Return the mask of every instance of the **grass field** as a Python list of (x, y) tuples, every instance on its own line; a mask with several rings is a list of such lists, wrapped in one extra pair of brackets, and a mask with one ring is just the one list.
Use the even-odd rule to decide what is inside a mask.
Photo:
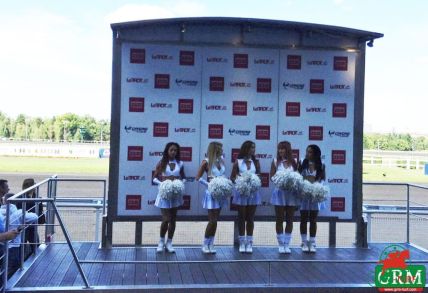
[[(58, 174), (86, 174), (107, 175), (109, 159), (87, 158), (79, 158), (75, 159), (61, 158), (18, 157), (0, 157), (0, 173), (13, 173), (17, 172), (37, 174), (37, 173)], [(423, 170), (407, 170), (402, 168), (392, 167), (374, 166), (366, 164), (363, 169), (363, 181), (403, 182), (423, 183), (428, 184), (428, 176), (423, 174)]]

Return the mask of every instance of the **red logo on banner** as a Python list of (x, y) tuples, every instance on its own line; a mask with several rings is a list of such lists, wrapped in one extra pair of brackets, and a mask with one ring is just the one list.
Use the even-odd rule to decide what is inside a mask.
[(224, 91), (224, 77), (210, 77), (210, 91)]
[(155, 82), (154, 87), (160, 89), (169, 89), (170, 87), (170, 75), (168, 74), (155, 74)]
[(333, 69), (336, 71), (347, 71), (348, 69), (348, 57), (344, 56), (335, 56), (334, 59), (333, 65)]
[(338, 212), (344, 212), (345, 210), (345, 197), (332, 197), (331, 200), (331, 211)]
[(301, 116), (300, 115), (300, 103), (298, 102), (286, 102), (286, 116), (297, 117)]
[(126, 210), (141, 210), (141, 200), (142, 196), (140, 195), (126, 195)]
[(321, 94), (325, 93), (324, 92), (324, 80), (320, 79), (311, 79), (310, 82), (310, 93)]
[(332, 154), (331, 161), (332, 164), (346, 164), (346, 151), (344, 150), (332, 150)]
[(127, 157), (128, 161), (142, 161), (143, 159), (143, 146), (128, 146), (128, 152)]
[(183, 161), (189, 162), (192, 161), (192, 147), (180, 147), (180, 159)]
[(180, 59), (179, 63), (180, 65), (189, 66), (193, 66), (194, 64), (194, 51), (180, 51)]
[(164, 122), (154, 122), (153, 127), (153, 136), (156, 137), (168, 137), (168, 130), (169, 126), (168, 123)]
[(208, 138), (213, 139), (222, 139), (223, 137), (223, 124), (209, 124), (208, 127)]
[(338, 118), (346, 118), (347, 116), (347, 104), (345, 103), (333, 103), (332, 108), (332, 116)]
[(301, 161), (300, 160), (300, 153), (299, 149), (293, 149), (292, 151), (292, 155), (293, 157), (296, 161), (297, 162)]
[(270, 140), (270, 126), (268, 125), (257, 125), (256, 128), (256, 139), (259, 140)]
[(261, 187), (267, 187), (265, 188), (269, 187), (269, 173), (260, 173), (261, 185)]
[(145, 49), (136, 49), (131, 48), (130, 51), (130, 63), (143, 64), (145, 64)]
[(248, 68), (248, 54), (234, 54), (234, 68)]
[(129, 100), (129, 112), (144, 112), (144, 98), (136, 97), (130, 97)]
[(269, 78), (257, 78), (257, 92), (264, 93), (270, 93), (271, 91), (271, 79)]
[(190, 210), (191, 206), (191, 196), (189, 195), (183, 195), (183, 204), (177, 209), (180, 210)]
[(247, 102), (245, 101), (233, 101), (233, 115), (236, 116), (247, 116)]
[(301, 70), (301, 56), (299, 55), (288, 55), (287, 58), (287, 69)]
[(178, 104), (178, 113), (185, 114), (192, 114), (193, 112), (193, 99), (179, 99)]
[(309, 140), (323, 140), (323, 127), (321, 126), (309, 126)]
[(232, 148), (231, 153), (231, 162), (234, 163), (237, 158), (239, 154), (240, 150), (239, 148)]

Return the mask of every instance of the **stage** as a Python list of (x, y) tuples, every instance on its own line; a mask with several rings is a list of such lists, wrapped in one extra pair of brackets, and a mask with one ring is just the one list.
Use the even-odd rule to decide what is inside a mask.
[[(75, 242), (73, 245), (81, 262), (92, 290), (103, 292), (139, 291), (143, 289), (160, 290), (173, 290), (234, 291), (239, 290), (265, 292), (273, 290), (310, 292), (317, 288), (317, 292), (341, 292), (374, 290), (374, 271), (382, 250), (390, 244), (370, 244), (368, 249), (356, 248), (319, 248), (316, 254), (302, 253), (299, 248), (292, 248), (291, 255), (279, 255), (276, 247), (255, 247), (253, 254), (241, 254), (235, 248), (228, 246), (217, 246), (217, 254), (209, 255), (202, 254), (199, 247), (176, 247), (176, 254), (156, 253), (155, 247), (116, 247), (112, 249), (101, 249), (99, 242)], [(27, 261), (24, 271), (18, 271), (8, 284), (15, 283), (8, 291), (42, 292), (47, 291), (56, 292), (85, 291), (83, 282), (66, 243), (56, 243), (48, 246), (32, 260)], [(403, 245), (410, 249), (410, 259), (413, 264), (428, 264), (428, 252), (411, 245)], [(91, 261), (113, 261), (113, 263), (91, 263)]]

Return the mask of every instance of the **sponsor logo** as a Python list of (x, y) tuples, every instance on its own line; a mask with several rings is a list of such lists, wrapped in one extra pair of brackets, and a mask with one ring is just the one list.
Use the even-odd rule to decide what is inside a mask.
[(146, 127), (140, 127), (126, 126), (125, 124), (124, 128), (127, 134), (128, 133), (134, 132), (139, 133), (147, 133), (148, 128)]
[(232, 114), (235, 116), (247, 116), (247, 102), (245, 101), (233, 101), (233, 109)]
[(128, 180), (131, 181), (136, 181), (145, 180), (145, 176), (135, 175), (126, 175), (128, 176), (123, 176), (123, 180), (128, 181)]
[(127, 159), (129, 161), (143, 161), (143, 146), (128, 146)]
[(183, 198), (183, 203), (179, 208), (178, 206), (178, 210), (190, 210), (191, 208), (191, 196), (189, 195), (183, 195), (182, 200)]
[(297, 162), (301, 161), (300, 160), (300, 153), (299, 149), (293, 149), (292, 151), (292, 155), (293, 157), (296, 161)]
[(316, 107), (306, 107), (306, 112), (315, 112), (319, 113), (326, 112), (326, 108)]
[(270, 140), (270, 126), (268, 125), (257, 125), (256, 128), (256, 139), (259, 140)]
[(273, 107), (263, 106), (259, 106), (257, 107), (253, 107), (253, 111), (258, 112), (270, 112), (274, 110), (274, 108)]
[(298, 90), (303, 90), (304, 88), (304, 84), (291, 83), (287, 82), (283, 82), (283, 84), (282, 84), (285, 90), (291, 89)]
[(260, 173), (261, 184), (261, 188), (262, 187), (268, 188), (269, 186), (269, 173)]
[(326, 66), (328, 64), (327, 61), (323, 60), (309, 60), (311, 61), (307, 61), (307, 65), (312, 66)]
[(321, 126), (309, 126), (309, 140), (323, 140), (323, 127)]
[(231, 153), (231, 162), (234, 163), (237, 158), (239, 154), (240, 150), (239, 148), (232, 148)]
[(303, 135), (303, 131), (297, 130), (283, 130), (282, 133), (282, 135), (289, 136), (299, 136)]
[(250, 130), (239, 130), (231, 128), (229, 129), (229, 133), (232, 137), (234, 135), (249, 136), (251, 132)]
[(144, 98), (142, 97), (130, 97), (129, 100), (129, 112), (144, 112)]
[(271, 65), (275, 63), (273, 59), (268, 59), (260, 58), (256, 58), (258, 59), (254, 59), (254, 64), (269, 65)]
[(209, 86), (210, 91), (224, 91), (224, 77), (210, 77), (210, 88)]
[(172, 104), (166, 103), (151, 103), (151, 108), (172, 108)]
[(206, 59), (208, 63), (227, 63), (228, 61), (228, 59), (223, 57), (207, 57), (207, 59)]
[(142, 196), (140, 195), (126, 195), (126, 210), (141, 210), (141, 202)]
[[(147, 203), (148, 206), (154, 206), (156, 201), (157, 200), (148, 200)], [(152, 185), (156, 185), (154, 184), (152, 183)]]
[(141, 64), (145, 64), (145, 49), (141, 49), (131, 48), (130, 51), (130, 63)]
[(148, 79), (147, 78), (133, 77), (127, 77), (126, 80), (129, 83), (147, 83), (148, 81)]
[(324, 80), (320, 79), (311, 79), (310, 82), (310, 93), (315, 94), (320, 94), (324, 93)]
[(270, 154), (255, 154), (256, 159), (272, 159), (273, 156)]
[(166, 54), (152, 54), (152, 56), (151, 56), (153, 60), (164, 60), (164, 61), (168, 60), (172, 60), (174, 58), (170, 55)]
[(196, 131), (196, 129), (194, 128), (174, 128), (175, 133), (195, 133)]
[(344, 56), (335, 56), (334, 59), (333, 65), (333, 69), (336, 71), (347, 71), (348, 67), (348, 57)]
[(188, 80), (176, 79), (175, 81), (177, 85), (181, 87), (182, 86), (186, 86), (193, 87), (197, 86), (198, 82), (199, 81), (193, 80)]
[(180, 159), (183, 161), (188, 162), (192, 161), (192, 147), (180, 147)]
[(155, 74), (155, 77), (154, 88), (161, 89), (169, 89), (170, 87), (170, 75), (168, 74)]
[(206, 110), (210, 110), (221, 111), (227, 110), (227, 107), (223, 105), (206, 105)]
[(163, 156), (163, 152), (161, 151), (157, 151), (153, 152), (149, 152), (149, 156), (152, 157), (161, 157)]
[(336, 212), (344, 212), (345, 210), (345, 197), (332, 197), (331, 200), (331, 211)]
[(195, 61), (194, 55), (194, 51), (180, 51), (180, 57), (179, 64), (185, 66), (193, 66), (194, 64), (194, 59)]
[(248, 68), (248, 54), (234, 54), (234, 68)]
[(286, 116), (295, 117), (299, 117), (300, 115), (300, 103), (298, 102), (286, 102)]
[(193, 99), (179, 99), (178, 104), (178, 113), (185, 114), (193, 114)]
[(346, 164), (346, 151), (344, 150), (332, 150), (331, 157), (331, 163), (334, 164)]
[(333, 131), (329, 131), (328, 133), (330, 137), (336, 136), (345, 138), (350, 136), (350, 132), (345, 132)]
[(251, 87), (251, 83), (239, 82), (230, 82), (230, 87), (246, 88), (250, 88)]
[(169, 126), (168, 123), (162, 122), (154, 122), (153, 125), (153, 137), (168, 137), (168, 130)]
[(333, 103), (332, 108), (332, 116), (336, 118), (343, 118), (347, 117), (347, 104), (345, 103)]
[(299, 55), (288, 55), (287, 58), (287, 69), (298, 70), (302, 69), (301, 68), (301, 56)]
[(330, 89), (335, 90), (348, 90), (352, 87), (350, 85), (342, 84), (331, 84), (330, 87)]
[(328, 179), (328, 183), (335, 184), (345, 184), (349, 182), (349, 180), (345, 178), (330, 178), (332, 179)]
[(269, 78), (257, 78), (257, 92), (262, 93), (270, 93), (271, 91), (271, 79)]
[(213, 139), (222, 139), (223, 137), (223, 124), (209, 124), (208, 127), (208, 138)]

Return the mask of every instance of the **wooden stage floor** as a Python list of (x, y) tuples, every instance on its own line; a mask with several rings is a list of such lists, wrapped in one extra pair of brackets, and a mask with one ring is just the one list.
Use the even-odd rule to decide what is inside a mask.
[[(318, 292), (378, 291), (373, 287), (375, 266), (382, 251), (388, 244), (370, 244), (368, 249), (352, 248), (319, 248), (316, 254), (302, 253), (299, 248), (292, 248), (292, 255), (279, 255), (276, 247), (255, 247), (253, 254), (241, 254), (235, 248), (228, 246), (218, 246), (216, 255), (203, 255), (198, 247), (176, 247), (175, 254), (163, 253), (157, 254), (154, 247), (99, 249), (99, 243), (91, 242), (75, 242), (74, 247), (80, 260), (85, 261), (93, 260), (126, 261), (167, 261), (171, 263), (84, 263), (82, 266), (93, 290), (104, 292), (138, 292), (143, 289), (166, 291), (221, 291), (294, 292), (299, 291), (312, 292), (316, 287)], [(34, 292), (60, 292), (81, 291), (84, 285), (67, 245), (60, 243), (47, 246), (28, 267), (14, 276), (11, 283), (16, 283), (7, 291)], [(411, 262), (427, 265), (428, 255), (426, 251), (410, 245), (403, 245), (410, 249)], [(196, 263), (181, 263), (184, 261), (200, 261)]]

